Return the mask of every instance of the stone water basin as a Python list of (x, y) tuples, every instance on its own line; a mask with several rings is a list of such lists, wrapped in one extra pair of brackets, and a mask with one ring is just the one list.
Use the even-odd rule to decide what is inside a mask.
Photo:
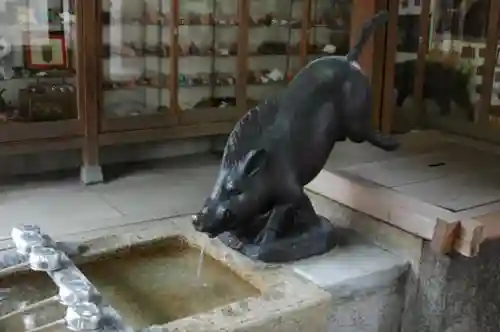
[[(72, 239), (86, 242), (89, 248), (85, 255), (74, 262), (103, 295), (104, 299), (118, 311), (126, 324), (137, 331), (152, 326), (158, 327), (158, 331), (288, 331), (325, 331), (330, 300), (329, 295), (283, 266), (269, 266), (254, 262), (227, 248), (217, 240), (211, 240), (193, 230), (188, 218), (180, 218), (141, 223), (129, 226), (89, 233)], [(23, 302), (32, 303), (57, 294), (56, 287), (46, 274), (22, 271), (0, 279), (0, 289), (10, 289), (8, 299), (0, 303), (0, 313), (4, 314), (18, 307)], [(34, 319), (37, 326), (62, 318), (64, 310), (59, 304), (55, 303), (29, 315), (13, 317), (0, 324), (0, 331), (23, 332)], [(199, 265), (201, 248), (205, 248), (200, 270)], [(59, 327), (46, 332), (67, 330)]]

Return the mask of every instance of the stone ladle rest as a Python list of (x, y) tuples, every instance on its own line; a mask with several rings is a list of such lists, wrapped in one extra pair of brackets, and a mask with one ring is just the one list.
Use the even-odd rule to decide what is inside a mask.
[(336, 246), (335, 227), (325, 218), (317, 215), (303, 187), (315, 178), (324, 166), (336, 142), (348, 139), (357, 143), (367, 141), (375, 146), (388, 151), (396, 150), (400, 144), (392, 137), (383, 135), (373, 128), (371, 84), (357, 62), (363, 47), (377, 27), (387, 22), (388, 14), (384, 10), (364, 24), (360, 38), (346, 56), (326, 56), (311, 62), (297, 74), (284, 91), (252, 108), (235, 126), (226, 143), (219, 173), (215, 184), (201, 211), (193, 216), (193, 224), (196, 230), (220, 239), (223, 243), (249, 257), (266, 262), (288, 262), (324, 253)]

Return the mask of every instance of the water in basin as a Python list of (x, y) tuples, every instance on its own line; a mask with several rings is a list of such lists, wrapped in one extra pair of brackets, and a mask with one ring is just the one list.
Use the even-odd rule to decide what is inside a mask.
[(80, 268), (89, 279), (104, 295), (114, 308), (118, 310), (130, 325), (136, 328), (144, 327), (155, 324), (160, 324), (213, 309), (213, 308), (259, 294), (257, 290), (221, 263), (208, 256), (204, 257), (198, 278), (198, 266), (200, 254), (200, 250), (189, 246), (180, 239), (169, 239), (141, 247), (137, 246), (112, 254), (108, 254), (93, 262), (82, 265)]
[[(24, 272), (14, 274), (5, 278), (0, 279), (0, 316), (21, 308), (25, 305), (35, 303), (53, 296), (57, 294), (57, 288), (50, 278), (44, 273), (40, 272)], [(0, 323), (0, 332), (22, 332), (60, 319), (64, 316), (65, 308), (54, 300), (51, 305), (47, 305), (40, 309), (26, 314), (14, 316)], [(59, 331), (60, 328), (46, 329), (44, 332), (52, 332)]]
[[(203, 260), (199, 274), (198, 269), (200, 258), (200, 250), (189, 246), (181, 239), (172, 238), (142, 246), (135, 246), (113, 253), (104, 255), (90, 262), (82, 263), (79, 267), (91, 282), (97, 287), (104, 297), (121, 315), (128, 325), (138, 329), (156, 324), (160, 324), (210, 310), (216, 307), (249, 297), (259, 295), (259, 291), (241, 278), (221, 263), (206, 255)], [(42, 273), (29, 272), (10, 276), (0, 280), (0, 288), (10, 289), (9, 297), (0, 304), (0, 313), (4, 313), (17, 309), (22, 301), (32, 303), (54, 295), (57, 291), (51, 280)], [(63, 317), (64, 309), (56, 303), (55, 305), (36, 311), (37, 326)], [(26, 318), (14, 317), (8, 321), (5, 332), (23, 332)], [(0, 323), (0, 331), (4, 328)]]

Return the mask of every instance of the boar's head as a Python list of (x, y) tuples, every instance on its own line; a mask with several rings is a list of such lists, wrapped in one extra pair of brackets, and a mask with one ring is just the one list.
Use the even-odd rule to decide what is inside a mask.
[(251, 150), (244, 158), (233, 167), (226, 169), (222, 168), (216, 183), (210, 196), (207, 198), (203, 207), (197, 214), (193, 215), (193, 225), (197, 231), (203, 232), (207, 234), (212, 238), (224, 232), (239, 229), (246, 226), (255, 218), (260, 214), (265, 212), (270, 208), (269, 203), (272, 197), (272, 183), (273, 179), (269, 177), (269, 155), (265, 149)]

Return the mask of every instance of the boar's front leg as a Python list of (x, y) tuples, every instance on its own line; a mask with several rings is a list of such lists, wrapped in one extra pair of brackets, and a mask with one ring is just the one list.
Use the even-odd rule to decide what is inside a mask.
[(241, 239), (254, 239), (262, 230), (268, 222), (271, 212), (270, 210), (269, 212), (259, 215), (247, 224), (243, 225), (243, 227), (240, 227), (232, 231), (235, 236)]
[(255, 239), (254, 244), (262, 244), (270, 242), (275, 240), (278, 234), (284, 226), (284, 222), (289, 219), (287, 216), (292, 207), (291, 203), (283, 205), (275, 206), (271, 211), (266, 225), (260, 232)]

